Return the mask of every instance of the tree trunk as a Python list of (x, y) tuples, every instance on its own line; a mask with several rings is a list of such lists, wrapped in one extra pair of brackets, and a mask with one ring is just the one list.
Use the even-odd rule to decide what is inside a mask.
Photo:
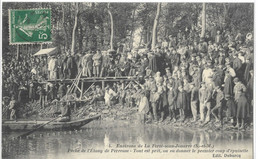
[(143, 43), (146, 44), (147, 42), (147, 27), (144, 26), (143, 29), (143, 36), (142, 34), (143, 38)]
[(64, 4), (62, 4), (62, 13), (63, 11), (62, 16), (62, 22), (65, 35), (64, 51), (66, 51), (67, 50), (69, 46), (68, 33), (66, 28), (65, 19), (65, 13)]
[(131, 29), (130, 42), (129, 47), (130, 45), (130, 51), (132, 49), (133, 45), (133, 33), (135, 29), (134, 28), (135, 14), (136, 9), (134, 9), (132, 16), (132, 22)]
[(157, 29), (159, 21), (161, 7), (161, 3), (158, 3), (157, 6), (157, 11), (156, 16), (154, 22), (153, 28), (152, 43), (152, 48), (153, 50), (156, 46), (157, 38)]
[(95, 21), (96, 16), (94, 11), (96, 6), (95, 7), (95, 3), (91, 3), (91, 13), (89, 14), (89, 18), (88, 18), (90, 30), (91, 45), (91, 49), (95, 50), (96, 48), (97, 50), (97, 37), (95, 29), (96, 25), (96, 19)]
[(101, 35), (100, 40), (102, 41), (100, 41), (102, 48), (104, 45), (104, 32), (103, 19), (101, 23), (100, 22)]
[(149, 43), (151, 38), (150, 37), (150, 28), (149, 25), (146, 31), (146, 44), (148, 44)]
[(140, 45), (144, 42), (142, 42), (143, 40), (144, 30), (142, 30), (141, 35), (140, 33), (141, 37), (141, 40), (140, 38), (139, 45), (137, 46), (142, 46)]
[(76, 3), (76, 7), (75, 20), (74, 26), (72, 34), (72, 39), (71, 54), (74, 55), (75, 53), (75, 43), (76, 39), (75, 41), (76, 35), (77, 24), (78, 18), (78, 11), (79, 13), (78, 7), (78, 3)]
[(19, 45), (17, 45), (17, 61), (19, 61), (20, 54)]
[(111, 30), (110, 43), (110, 49), (113, 50), (114, 50), (113, 45), (114, 31), (114, 26), (112, 25), (114, 25), (113, 21), (113, 17), (111, 12), (110, 9), (110, 3), (108, 3), (108, 12), (110, 17), (111, 25)]
[(202, 26), (201, 37), (205, 37), (206, 25), (206, 3), (203, 3), (202, 16)]
[(79, 37), (79, 42), (78, 40), (79, 46), (79, 52), (83, 52), (83, 37), (84, 33), (83, 32), (83, 28), (81, 22), (79, 22), (79, 28), (80, 34), (78, 35)]
[(220, 25), (223, 27), (221, 28), (226, 28), (224, 27), (229, 25), (229, 15), (228, 17), (229, 4), (223, 3), (224, 9), (224, 13), (223, 11), (224, 17), (224, 24)]

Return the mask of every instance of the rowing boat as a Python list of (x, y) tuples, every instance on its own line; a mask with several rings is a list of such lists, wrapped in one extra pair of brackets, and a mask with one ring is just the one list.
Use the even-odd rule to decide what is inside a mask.
[[(67, 122), (63, 122), (55, 121), (42, 127), (41, 130), (71, 130), (78, 129), (83, 126), (94, 120), (100, 119), (101, 117), (101, 115), (96, 115), (88, 118), (71, 121)], [(6, 120), (2, 122), (2, 129), (7, 131), (14, 130), (31, 130), (35, 129), (40, 126), (44, 124), (49, 121), (44, 120), (34, 121), (23, 120), (17, 121)]]

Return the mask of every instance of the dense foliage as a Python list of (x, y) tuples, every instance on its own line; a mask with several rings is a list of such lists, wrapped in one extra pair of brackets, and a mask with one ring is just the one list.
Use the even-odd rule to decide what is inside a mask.
[[(116, 48), (119, 42), (125, 43), (129, 49), (133, 49), (133, 43), (136, 38), (139, 39), (138, 45), (145, 45), (151, 42), (153, 25), (156, 12), (157, 3), (110, 3), (110, 9), (113, 15), (114, 29), (114, 42), (113, 44)], [(75, 20), (75, 10), (76, 3), (45, 2), (39, 3), (32, 3), (28, 2), (24, 3), (6, 2), (3, 5), (2, 16), (3, 14), (3, 52), (16, 52), (16, 46), (10, 46), (8, 40), (8, 9), (52, 8), (52, 18), (53, 40), (52, 44), (45, 45), (42, 47), (50, 47), (54, 46), (59, 48), (61, 52), (63, 52), (71, 48), (72, 32)], [(109, 49), (110, 35), (111, 31), (107, 3), (79, 3), (78, 24), (76, 30), (76, 39), (75, 53), (83, 53), (88, 50), (99, 48), (103, 50)], [(249, 32), (253, 32), (254, 16), (254, 3), (206, 3), (206, 28), (211, 28), (215, 24), (220, 31), (227, 30), (238, 32), (239, 31), (244, 35)], [(158, 39), (177, 34), (178, 30), (190, 30), (201, 31), (201, 19), (202, 3), (162, 3), (161, 14), (158, 26)], [(40, 46), (38, 45), (33, 47), (32, 53), (39, 50)], [(24, 50), (28, 51), (28, 47), (23, 46)], [(138, 34), (134, 33), (138, 30)]]

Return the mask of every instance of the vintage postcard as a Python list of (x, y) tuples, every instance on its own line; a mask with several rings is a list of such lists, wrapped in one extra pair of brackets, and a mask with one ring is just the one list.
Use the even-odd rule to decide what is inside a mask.
[(2, 52), (1, 56), (2, 82), (1, 94), (2, 116), (2, 159), (38, 158), (57, 159), (102, 158), (137, 159), (141, 158), (156, 159), (237, 159), (254, 159), (254, 115), (255, 105), (254, 98), (255, 52), (254, 3), (247, 3), (177, 2), (101, 2), (13, 2), (3, 1), (2, 5)]

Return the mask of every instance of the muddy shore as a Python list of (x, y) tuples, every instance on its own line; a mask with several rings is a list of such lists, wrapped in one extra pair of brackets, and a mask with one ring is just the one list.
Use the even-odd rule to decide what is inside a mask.
[[(245, 125), (245, 129), (241, 130), (236, 129), (225, 117), (223, 120), (223, 124), (214, 120), (216, 119), (211, 118), (211, 121), (205, 125), (202, 125), (199, 121), (195, 122), (192, 122), (192, 117), (188, 116), (184, 121), (178, 120), (178, 114), (177, 116), (177, 120), (175, 123), (168, 118), (161, 122), (155, 123), (152, 120), (151, 116), (147, 114), (145, 123), (141, 122), (138, 117), (138, 107), (124, 107), (118, 104), (113, 105), (112, 107), (108, 107), (103, 104), (105, 103), (99, 103), (95, 106), (96, 105), (91, 105), (84, 103), (71, 103), (71, 107), (72, 117), (71, 115), (72, 120), (75, 120), (89, 117), (97, 114), (101, 114), (102, 118), (101, 117), (102, 122), (100, 123), (105, 127), (113, 127), (116, 125), (119, 127), (128, 124), (143, 124), (147, 125), (173, 128), (188, 128), (192, 130), (198, 129), (202, 129), (207, 130), (210, 132), (215, 131), (246, 131), (253, 132), (253, 125), (248, 123)], [(58, 105), (55, 101), (51, 103), (46, 103), (46, 105), (43, 109), (40, 104), (36, 102), (31, 102), (23, 105), (19, 107), (18, 112), (18, 120), (49, 120), (53, 118), (57, 115), (56, 112), (59, 112), (60, 108), (59, 103)], [(7, 112), (5, 118), (7, 118), (9, 112)]]

